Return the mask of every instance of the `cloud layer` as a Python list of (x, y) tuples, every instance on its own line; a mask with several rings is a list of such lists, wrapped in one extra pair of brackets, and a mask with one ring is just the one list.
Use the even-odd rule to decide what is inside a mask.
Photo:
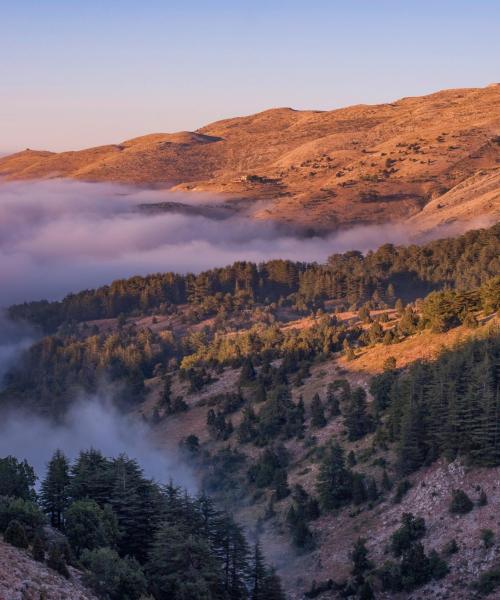
[(217, 208), (218, 200), (203, 198), (204, 205), (195, 207), (198, 214), (137, 212), (138, 204), (162, 202), (180, 202), (193, 205), (199, 203), (199, 199), (157, 190), (140, 190), (107, 184), (94, 184), (61, 180), (30, 183), (0, 183), (0, 306), (41, 298), (56, 299), (70, 292), (109, 283), (113, 279), (159, 271), (195, 272), (241, 260), (261, 261), (271, 258), (287, 258), (297, 260), (323, 260), (331, 253), (355, 248), (366, 250), (386, 241), (404, 242), (405, 232), (393, 227), (364, 227), (325, 238), (300, 238), (269, 223), (252, 220), (245, 215), (235, 216)]
[(113, 457), (123, 453), (137, 460), (148, 476), (162, 483), (166, 483), (171, 479), (192, 492), (196, 491), (196, 481), (189, 468), (181, 462), (175, 452), (160, 449), (152, 443), (150, 429), (138, 419), (121, 414), (113, 405), (105, 394), (88, 397), (83, 397), (71, 407), (63, 422), (56, 424), (42, 417), (17, 414), (3, 415), (0, 421), (0, 457), (11, 455), (27, 460), (34, 468), (39, 477), (43, 476), (47, 463), (56, 449), (61, 449), (70, 459), (74, 459), (82, 449), (97, 448), (106, 456)]

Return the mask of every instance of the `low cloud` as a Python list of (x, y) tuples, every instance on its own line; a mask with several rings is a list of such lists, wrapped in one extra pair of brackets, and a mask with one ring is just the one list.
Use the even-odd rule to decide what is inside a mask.
[(190, 469), (179, 458), (176, 451), (158, 448), (152, 440), (152, 432), (147, 424), (131, 416), (123, 415), (113, 404), (106, 393), (93, 396), (83, 396), (72, 405), (62, 422), (56, 423), (45, 418), (18, 413), (3, 414), (0, 420), (0, 457), (11, 455), (27, 460), (34, 468), (39, 477), (43, 477), (47, 463), (56, 449), (60, 449), (71, 459), (75, 459), (81, 450), (92, 448), (99, 449), (105, 456), (112, 457), (124, 453), (137, 460), (147, 475), (161, 483), (167, 483), (170, 479), (192, 492), (196, 491), (195, 479)]
[(37, 332), (27, 325), (20, 323), (15, 323), (7, 319), (5, 315), (0, 311), (0, 391), (4, 376), (10, 367), (14, 365), (17, 359), (22, 353), (26, 349), (37, 339)]
[[(105, 284), (117, 278), (160, 271), (195, 272), (241, 260), (261, 261), (274, 258), (322, 262), (330, 254), (355, 248), (366, 250), (387, 241), (400, 242), (405, 241), (405, 230), (393, 226), (356, 228), (336, 235), (305, 238), (283, 229), (270, 222), (257, 221), (223, 208), (218, 198), (195, 197), (158, 190), (140, 190), (123, 186), (59, 180), (0, 184), (0, 306), (40, 298), (57, 299), (70, 292)], [(138, 204), (183, 203), (178, 212), (137, 211)]]

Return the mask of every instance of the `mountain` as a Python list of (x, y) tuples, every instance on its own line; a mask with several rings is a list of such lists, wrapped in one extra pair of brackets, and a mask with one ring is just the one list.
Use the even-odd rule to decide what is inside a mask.
[[(164, 513), (175, 562), (171, 579), (184, 581), (185, 573), (176, 552), (190, 556), (192, 537), (186, 534), (186, 514), (194, 535), (205, 532), (216, 542), (207, 547), (214, 557), (227, 556), (225, 521), (214, 507), (228, 507), (250, 540), (259, 540), (266, 557), (276, 568), (289, 600), (357, 598), (449, 598), (467, 600), (500, 588), (498, 507), (500, 466), (500, 370), (500, 226), (409, 247), (386, 244), (366, 255), (355, 251), (332, 255), (325, 264), (273, 260), (258, 264), (243, 262), (197, 274), (160, 273), (122, 280), (54, 302), (40, 301), (10, 307), (12, 319), (31, 322), (46, 334), (17, 359), (0, 394), (0, 415), (14, 406), (61, 421), (72, 405), (115, 388), (119, 408), (148, 428), (145, 437), (192, 474), (213, 504), (192, 505), (184, 493), (167, 486)], [(134, 553), (141, 562), (149, 555), (151, 539), (162, 531), (133, 493), (135, 477), (125, 485), (123, 457), (109, 461), (93, 458), (92, 463), (103, 467), (71, 469), (71, 477), (82, 485), (80, 493), (115, 511), (119, 527), (130, 533), (118, 538), (120, 556)], [(161, 595), (152, 586), (154, 600), (192, 598), (219, 599), (221, 595)], [(212, 578), (211, 570), (193, 569), (201, 583)], [(233, 589), (235, 600), (256, 598), (241, 588)], [(12, 513), (0, 506), (0, 531)], [(266, 600), (283, 599), (269, 588), (259, 597)], [(205, 562), (209, 564), (206, 539), (199, 540)], [(198, 525), (199, 507), (209, 524)], [(65, 527), (71, 543), (79, 542)]]
[(95, 182), (102, 181), (145, 186), (159, 186), (175, 190), (216, 193), (226, 200), (267, 201), (255, 205), (254, 216), (326, 231), (358, 224), (383, 223), (411, 219), (412, 226), (421, 231), (438, 226), (478, 218), (491, 222), (499, 219), (498, 187), (500, 151), (500, 85), (494, 84), (484, 88), (451, 89), (420, 97), (410, 97), (379, 105), (358, 105), (330, 111), (302, 111), (285, 108), (272, 109), (254, 115), (218, 121), (193, 132), (157, 133), (110, 145), (77, 151), (57, 153), (29, 149), (0, 159), (0, 175), (9, 180), (63, 177)]

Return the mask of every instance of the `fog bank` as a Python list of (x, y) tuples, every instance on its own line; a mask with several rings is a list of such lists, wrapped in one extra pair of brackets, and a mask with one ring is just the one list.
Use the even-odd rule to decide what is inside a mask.
[[(388, 241), (403, 243), (407, 237), (403, 227), (383, 226), (360, 227), (327, 237), (299, 237), (269, 222), (257, 221), (223, 208), (217, 198), (184, 195), (157, 190), (143, 190), (108, 184), (95, 184), (63, 180), (11, 183), (0, 184), (0, 306), (40, 298), (57, 299), (69, 292), (106, 284), (117, 278), (160, 271), (195, 272), (241, 260), (260, 261), (275, 258), (309, 261), (324, 261), (331, 253), (354, 249), (367, 250)], [(195, 208), (193, 215), (186, 211), (161, 213), (136, 211), (137, 205), (159, 202), (181, 203)]]
[(0, 391), (1, 389), (4, 376), (10, 367), (14, 365), (16, 360), (21, 354), (26, 349), (36, 340), (37, 334), (30, 326), (20, 323), (15, 323), (6, 318), (5, 314), (0, 310)]
[(178, 485), (185, 487), (192, 493), (196, 490), (195, 480), (189, 468), (180, 461), (176, 453), (160, 449), (154, 445), (150, 428), (135, 417), (129, 417), (119, 412), (106, 395), (82, 397), (70, 408), (63, 422), (57, 424), (38, 416), (31, 416), (19, 413), (12, 413), (0, 419), (0, 457), (11, 455), (27, 460), (34, 468), (39, 477), (43, 477), (47, 463), (56, 449), (61, 449), (70, 459), (74, 459), (82, 449), (97, 448), (106, 456), (113, 457), (123, 453), (137, 460), (147, 476), (153, 478), (162, 483), (166, 483), (171, 479)]

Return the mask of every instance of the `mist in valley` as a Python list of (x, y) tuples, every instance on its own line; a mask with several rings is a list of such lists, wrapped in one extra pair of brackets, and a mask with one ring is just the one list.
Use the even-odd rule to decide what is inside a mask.
[[(38, 299), (58, 299), (68, 293), (109, 283), (114, 279), (165, 271), (196, 272), (242, 260), (258, 262), (273, 258), (279, 258), (303, 261), (323, 261), (332, 253), (355, 249), (366, 251), (388, 241), (401, 243), (409, 239), (404, 227), (392, 225), (359, 227), (323, 237), (305, 237), (270, 222), (251, 219), (247, 211), (237, 212), (222, 208), (220, 198), (170, 193), (164, 190), (142, 190), (123, 186), (58, 180), (0, 184), (0, 306)], [(180, 212), (139, 211), (138, 205), (161, 203), (183, 203)], [(191, 205), (193, 212), (186, 211)]]

